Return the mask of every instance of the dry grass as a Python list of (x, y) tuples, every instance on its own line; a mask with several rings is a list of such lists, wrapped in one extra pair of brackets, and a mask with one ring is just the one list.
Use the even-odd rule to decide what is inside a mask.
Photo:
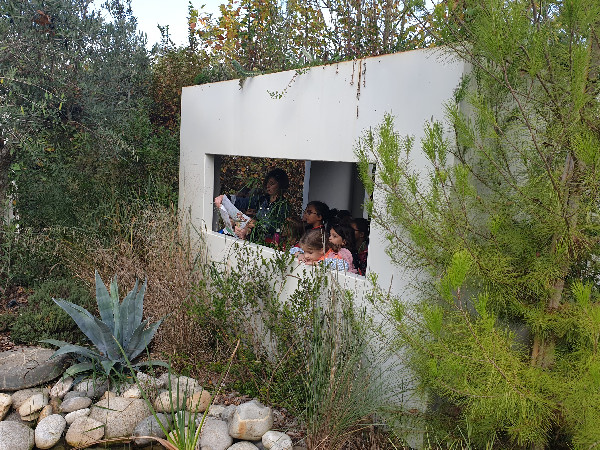
[(114, 275), (118, 276), (121, 299), (133, 286), (136, 279), (149, 279), (144, 304), (144, 316), (152, 321), (168, 315), (158, 331), (152, 343), (152, 354), (197, 367), (203, 362), (214, 358), (211, 333), (207, 330), (200, 330), (186, 311), (186, 303), (192, 288), (198, 281), (201, 275), (196, 263), (203, 249), (192, 251), (192, 238), (197, 237), (182, 229), (173, 210), (154, 208), (142, 211), (131, 219), (130, 224), (120, 227), (125, 231), (109, 245), (101, 245), (98, 240), (86, 238), (69, 248), (71, 270), (92, 288), (94, 284), (94, 271), (98, 270), (106, 284)]

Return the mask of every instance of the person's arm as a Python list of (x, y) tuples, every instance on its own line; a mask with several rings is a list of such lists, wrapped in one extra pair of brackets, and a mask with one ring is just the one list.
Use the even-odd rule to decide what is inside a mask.
[(235, 207), (241, 211), (247, 211), (250, 207), (250, 199), (247, 197), (236, 197), (234, 204)]

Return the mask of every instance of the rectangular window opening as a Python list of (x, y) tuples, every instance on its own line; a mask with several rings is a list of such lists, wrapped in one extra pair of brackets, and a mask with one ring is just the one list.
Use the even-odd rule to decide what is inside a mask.
[[(363, 205), (368, 198), (359, 176), (357, 164), (352, 162), (312, 161), (285, 159), (214, 155), (214, 193), (227, 195), (244, 213), (249, 212), (248, 216), (257, 216), (256, 206), (268, 196), (265, 188), (266, 176), (276, 168), (285, 171), (290, 184), (283, 194), (286, 203), (285, 211), (270, 222), (264, 228), (261, 235), (254, 233), (253, 242), (286, 250), (297, 242), (303, 229), (298, 225), (308, 204), (313, 201), (319, 201), (324, 203), (346, 221), (353, 229), (360, 228), (359, 233), (366, 229), (367, 239), (360, 248), (348, 249), (362, 258), (360, 274), (364, 275), (366, 255), (368, 251), (368, 229), (369, 221)], [(213, 216), (213, 231), (223, 230), (223, 222), (216, 212)], [(283, 223), (280, 218), (284, 216), (294, 218)], [(289, 225), (290, 220), (296, 223), (295, 227)]]

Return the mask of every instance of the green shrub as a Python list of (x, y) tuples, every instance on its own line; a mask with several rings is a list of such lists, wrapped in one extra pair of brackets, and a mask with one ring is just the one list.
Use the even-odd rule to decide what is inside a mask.
[(64, 229), (48, 229), (41, 231), (36, 231), (30, 228), (22, 227), (17, 228), (14, 222), (8, 225), (0, 223), (0, 287), (5, 289), (11, 286), (32, 286), (36, 283), (51, 278), (56, 279), (67, 276), (66, 269), (60, 260), (61, 252), (61, 247), (64, 241)]
[[(299, 418), (306, 427), (308, 448), (342, 449), (349, 446), (376, 414), (382, 414), (393, 398), (400, 398), (402, 383), (392, 384), (396, 376), (382, 373), (397, 369), (386, 353), (370, 346), (375, 336), (370, 331), (370, 320), (365, 311), (355, 309), (353, 293), (345, 290), (336, 281), (336, 275), (320, 268), (295, 270), (295, 261), (287, 253), (277, 253), (271, 258), (264, 257), (257, 248), (242, 243), (231, 248), (236, 260), (213, 262), (200, 266), (205, 278), (197, 286), (190, 304), (191, 314), (196, 317), (200, 328), (210, 327), (219, 346), (231, 347), (239, 340), (239, 350), (230, 370), (233, 381), (231, 387), (245, 394), (257, 397), (267, 403), (283, 407)], [(294, 280), (293, 291), (286, 299), (281, 295), (288, 280)], [(211, 367), (218, 372), (225, 371), (221, 363)]]
[(14, 321), (15, 317), (15, 315), (10, 313), (3, 313), (5, 314), (0, 314), (0, 332), (4, 332), (9, 330), (10, 326)]
[(52, 338), (72, 342), (85, 342), (85, 337), (66, 312), (61, 309), (53, 302), (52, 298), (64, 298), (77, 305), (84, 307), (93, 307), (95, 303), (93, 298), (89, 291), (76, 280), (72, 279), (59, 279), (42, 283), (28, 299), (28, 305), (23, 308), (10, 326), (11, 338), (16, 344), (36, 344), (43, 339)]

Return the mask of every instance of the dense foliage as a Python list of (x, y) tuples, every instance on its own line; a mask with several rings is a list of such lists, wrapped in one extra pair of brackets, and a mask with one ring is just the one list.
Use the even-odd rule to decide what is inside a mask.
[(236, 388), (272, 404), (285, 407), (306, 425), (308, 448), (344, 449), (375, 413), (383, 414), (397, 390), (382, 373), (381, 365), (384, 355), (366, 351), (370, 345), (365, 311), (354, 311), (353, 295), (337, 283), (336, 277), (322, 268), (298, 268), (294, 258), (284, 252), (267, 258), (256, 247), (240, 242), (235, 248), (235, 257), (225, 262), (209, 262), (201, 267), (203, 277), (189, 303), (191, 313), (203, 330), (208, 331), (217, 342), (216, 348), (231, 347), (239, 341), (239, 353), (231, 370)]
[(150, 60), (145, 47), (145, 40), (136, 30), (136, 21), (128, 4), (117, 0), (106, 2), (102, 11), (92, 10), (89, 0), (57, 0), (50, 2), (37, 1), (3, 0), (0, 4), (0, 33), (4, 38), (0, 53), (0, 109), (3, 119), (0, 131), (3, 142), (2, 160), (3, 176), (8, 173), (11, 185), (4, 178), (3, 193), (8, 188), (12, 191), (15, 210), (21, 225), (39, 229), (51, 226), (94, 225), (112, 212), (119, 201), (151, 197), (166, 202), (173, 201), (174, 173), (177, 163), (176, 140), (166, 132), (152, 129), (149, 119)]
[(8, 313), (1, 316), (6, 321), (10, 323), (9, 327), (11, 340), (17, 344), (32, 345), (39, 345), (39, 340), (50, 338), (77, 343), (85, 341), (85, 337), (68, 315), (54, 304), (51, 298), (63, 298), (74, 304), (86, 308), (94, 307), (94, 301), (88, 290), (78, 281), (71, 279), (58, 279), (42, 283), (33, 295), (29, 296), (27, 300), (27, 305), (21, 308), (18, 315)]
[(190, 16), (190, 26), (194, 32), (191, 36), (195, 42), (207, 45), (214, 54), (220, 55), (220, 60), (233, 61), (247, 71), (278, 71), (319, 63), (326, 63), (413, 49), (426, 45), (425, 30), (421, 23), (427, 20), (427, 14), (419, 11), (419, 1), (377, 0), (358, 1), (336, 0), (316, 0), (280, 2), (276, 0), (244, 0), (240, 2), (229, 0), (221, 6), (221, 14), (217, 19), (193, 10)]
[[(527, 0), (444, 2), (437, 6), (437, 38), (447, 43), (452, 52), (472, 64), (472, 74), (464, 80), (446, 111), (455, 136), (447, 136), (442, 123), (428, 123), (421, 145), (431, 165), (426, 178), (409, 164), (415, 140), (398, 136), (389, 116), (377, 131), (366, 134), (358, 146), (366, 185), (383, 190), (385, 200), (369, 205), (375, 221), (385, 229), (390, 243), (389, 254), (395, 261), (426, 272), (431, 278), (418, 288), (424, 298), (414, 309), (396, 301), (392, 311), (415, 371), (441, 412), (452, 412), (442, 430), (455, 436), (467, 436), (480, 447), (492, 443), (540, 448), (563, 445), (588, 448), (598, 443), (600, 350), (599, 236), (600, 146), (599, 59), (598, 35), (600, 3), (575, 0), (539, 4)], [(373, 181), (367, 165), (374, 160), (379, 171)]]

